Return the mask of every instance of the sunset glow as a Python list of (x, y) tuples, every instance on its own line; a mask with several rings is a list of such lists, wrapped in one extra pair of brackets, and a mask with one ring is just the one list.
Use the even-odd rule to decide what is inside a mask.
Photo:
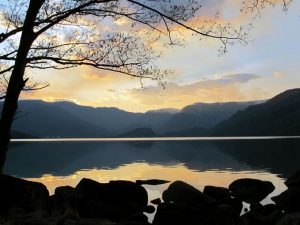
[[(298, 74), (299, 66), (297, 55), (300, 51), (299, 41), (300, 35), (299, 29), (295, 29), (300, 25), (299, 14), (299, 2), (295, 1), (287, 14), (283, 13), (281, 7), (265, 9), (260, 17), (253, 19), (253, 14), (243, 14), (239, 13), (240, 1), (225, 0), (220, 3), (207, 3), (208, 7), (203, 7), (201, 13), (207, 17), (213, 17), (215, 12), (219, 12), (221, 18), (226, 19), (235, 24), (244, 24), (253, 23), (253, 28), (250, 33), (248, 46), (236, 45), (230, 48), (227, 54), (218, 57), (218, 49), (220, 45), (219, 41), (205, 40), (199, 41), (197, 37), (192, 36), (188, 31), (183, 32), (186, 38), (185, 47), (164, 48), (163, 55), (157, 63), (160, 67), (173, 69), (174, 73), (172, 77), (167, 78), (165, 89), (153, 81), (136, 79), (123, 75), (105, 71), (99, 71), (86, 67), (80, 67), (63, 71), (49, 70), (44, 71), (36, 70), (29, 71), (29, 76), (37, 80), (49, 82), (50, 87), (39, 91), (23, 94), (22, 99), (42, 99), (46, 101), (68, 100), (79, 104), (97, 107), (117, 107), (128, 111), (139, 112), (162, 108), (175, 108), (179, 109), (196, 102), (219, 102), (238, 101), (261, 100), (269, 98), (284, 90), (297, 87), (300, 82), (300, 78)], [(126, 25), (126, 20), (119, 19), (114, 24), (120, 28)], [(239, 77), (223, 83), (226, 78), (239, 73)], [(247, 77), (247, 74), (252, 74), (252, 77)]]

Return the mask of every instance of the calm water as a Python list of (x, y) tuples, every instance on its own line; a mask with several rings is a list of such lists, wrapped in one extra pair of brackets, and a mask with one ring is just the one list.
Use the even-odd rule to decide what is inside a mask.
[[(52, 194), (56, 186), (65, 185), (75, 186), (84, 176), (102, 182), (106, 182), (110, 180), (124, 179), (134, 181), (138, 179), (164, 179), (172, 181), (183, 180), (202, 190), (205, 185), (228, 186), (233, 180), (244, 177), (249, 177), (272, 181), (277, 187), (275, 194), (285, 189), (283, 182), (285, 178), (299, 169), (300, 147), (300, 139), (296, 138), (284, 139), (265, 138), (257, 139), (252, 138), (239, 140), (233, 140), (173, 139), (168, 141), (163, 139), (158, 140), (154, 139), (144, 140), (135, 139), (114, 141), (110, 140), (101, 141), (93, 139), (89, 140), (78, 139), (73, 141), (68, 139), (51, 141), (47, 140), (20, 142), (12, 143), (5, 168), (5, 173), (44, 183)], [(146, 186), (151, 199), (160, 196), (161, 192), (167, 185), (160, 186)]]

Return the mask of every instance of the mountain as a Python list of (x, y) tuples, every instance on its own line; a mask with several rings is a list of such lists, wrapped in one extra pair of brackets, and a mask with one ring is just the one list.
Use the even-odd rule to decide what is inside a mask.
[(14, 133), (13, 137), (113, 137), (121, 135), (125, 137), (178, 136), (229, 136), (282, 135), (300, 135), (300, 89), (293, 89), (284, 92), (267, 101), (236, 102), (218, 103), (197, 103), (187, 106), (180, 110), (172, 109), (151, 110), (145, 113), (136, 113), (128, 112), (115, 108), (81, 106), (71, 102), (64, 101), (51, 103), (38, 100), (23, 100), (19, 101), (19, 106), (13, 126)]
[(119, 137), (157, 137), (157, 134), (154, 133), (152, 129), (148, 128), (136, 128), (136, 129), (129, 131), (125, 133), (119, 135)]
[(255, 136), (282, 135), (286, 136), (291, 135), (300, 135), (300, 88), (288, 90), (261, 104), (250, 106), (244, 110), (238, 112), (228, 119), (220, 123), (215, 127), (213, 129), (212, 134), (219, 136)]
[(107, 131), (107, 136), (114, 136), (117, 134), (128, 132), (128, 131), (143, 127), (147, 127), (157, 132), (161, 129), (162, 125), (165, 121), (170, 119), (173, 115), (173, 113), (166, 112), (152, 111), (144, 113), (134, 113), (125, 111), (117, 108), (97, 107), (97, 108), (86, 106), (82, 106), (69, 102), (55, 102), (54, 105), (58, 106), (73, 115), (88, 123), (101, 127), (104, 127)]
[(170, 113), (174, 114), (179, 112), (180, 111), (179, 109), (171, 108), (165, 108), (161, 109), (155, 110), (150, 110), (145, 113)]
[(257, 104), (263, 101), (250, 101), (248, 102), (237, 102), (215, 103), (196, 103), (185, 107), (178, 113), (173, 115), (173, 117), (165, 123), (163, 127), (163, 131), (167, 132), (168, 131), (185, 131), (195, 127), (206, 129), (211, 128), (220, 122), (228, 118), (238, 111), (247, 108), (248, 106)]
[(75, 116), (63, 109), (55, 106), (55, 104), (45, 102), (37, 100), (27, 100), (25, 101), (19, 101), (19, 107), (13, 125), (12, 129), (25, 134), (32, 136), (45, 138), (46, 137), (97, 137), (105, 135), (105, 129), (90, 124)]
[(237, 111), (245, 108), (258, 102), (247, 102), (213, 103), (211, 104), (199, 103), (186, 107), (179, 111), (175, 109), (170, 109), (152, 110), (145, 113), (135, 113), (129, 112), (116, 108), (96, 107), (98, 108), (78, 105), (71, 102), (62, 101), (62, 102), (47, 103), (58, 107), (87, 123), (95, 125), (95, 126), (105, 128), (106, 132), (106, 136), (114, 136), (140, 128), (146, 127), (154, 131), (154, 133), (159, 134), (171, 131), (174, 132), (181, 132), (197, 127), (209, 128), (224, 119), (227, 119)]
[(208, 136), (210, 130), (199, 127), (194, 127), (192, 128), (187, 130), (177, 131), (169, 131), (162, 134), (161, 135), (161, 136), (166, 137), (195, 137), (204, 136)]
[(26, 134), (25, 133), (14, 130), (12, 130), (11, 135), (12, 138), (15, 139), (26, 139), (37, 138), (33, 136), (32, 135)]

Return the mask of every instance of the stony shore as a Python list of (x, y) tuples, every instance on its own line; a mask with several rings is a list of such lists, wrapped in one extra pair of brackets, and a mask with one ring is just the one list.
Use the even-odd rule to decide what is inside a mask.
[[(276, 189), (271, 182), (245, 178), (234, 181), (227, 187), (207, 186), (201, 191), (182, 181), (176, 181), (170, 184), (159, 199), (148, 199), (148, 194), (143, 185), (158, 185), (168, 182), (154, 179), (143, 181), (139, 180), (135, 182), (127, 181), (112, 181), (108, 183), (101, 183), (88, 179), (82, 179), (75, 188), (68, 186), (57, 187), (54, 194), (50, 196), (47, 188), (42, 184), (21, 179), (6, 175), (0, 175), (0, 225), (145, 225), (150, 224), (159, 225), (300, 225), (300, 171), (293, 176), (287, 179), (285, 183), (288, 189), (279, 195), (271, 198), (275, 204), (262, 205), (260, 202)], [(149, 223), (147, 217), (144, 213), (155, 213), (153, 222)], [(242, 213), (243, 202), (250, 204), (250, 210)]]

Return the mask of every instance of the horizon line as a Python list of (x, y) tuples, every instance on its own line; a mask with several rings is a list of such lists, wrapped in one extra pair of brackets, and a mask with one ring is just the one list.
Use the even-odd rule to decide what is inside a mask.
[(21, 139), (11, 139), (11, 142), (16, 142), (14, 143), (21, 142), (137, 142), (160, 141), (216, 141), (229, 140), (227, 141), (234, 140), (260, 140), (293, 139), (300, 139), (300, 136), (228, 136), (224, 137), (145, 137), (117, 138), (43, 138)]

